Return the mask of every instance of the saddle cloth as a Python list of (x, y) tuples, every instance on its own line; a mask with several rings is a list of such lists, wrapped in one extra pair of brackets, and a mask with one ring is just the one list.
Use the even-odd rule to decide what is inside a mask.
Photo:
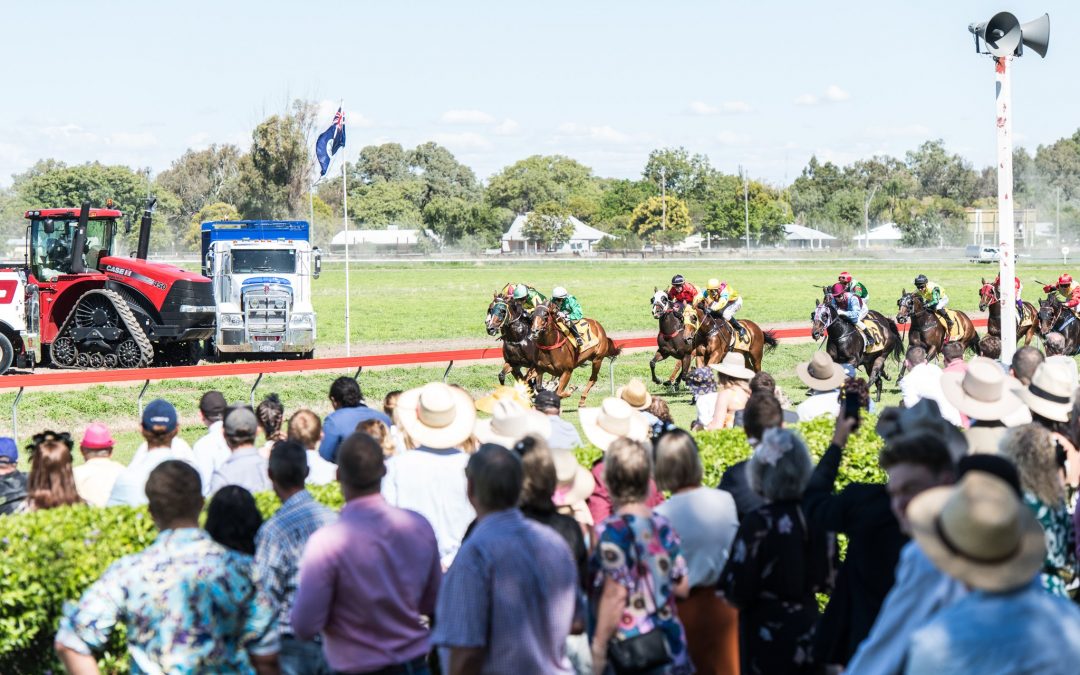
[(732, 326), (729, 325), (732, 335), (729, 339), (729, 350), (733, 350), (744, 351), (749, 349), (752, 343), (750, 330), (746, 326), (743, 320), (743, 326), (746, 330), (746, 337), (744, 338), (740, 332)]
[(1022, 310), (1017, 316), (1018, 328), (1024, 327), (1028, 327), (1035, 324), (1037, 320), (1037, 310), (1031, 305), (1024, 303)]
[(956, 340), (963, 336), (963, 327), (961, 324), (960, 313), (955, 310), (946, 307), (944, 310), (949, 316), (953, 324), (952, 330), (950, 332), (946, 322), (940, 315), (935, 312), (934, 315), (937, 319), (940, 326), (947, 331), (948, 340)]
[[(587, 319), (584, 319), (573, 322), (579, 333), (583, 341), (583, 345), (578, 350), (583, 351), (596, 347), (599, 343), (599, 337), (593, 331), (590, 323)], [(563, 329), (564, 334), (568, 337), (572, 339), (573, 337), (568, 328), (560, 325)]]
[(888, 336), (881, 326), (875, 322), (867, 320), (863, 322), (866, 327), (865, 333), (871, 334), (875, 340), (875, 344), (869, 345), (866, 335), (861, 332), (860, 333), (864, 341), (864, 345), (866, 353), (876, 353), (882, 351), (885, 347)]

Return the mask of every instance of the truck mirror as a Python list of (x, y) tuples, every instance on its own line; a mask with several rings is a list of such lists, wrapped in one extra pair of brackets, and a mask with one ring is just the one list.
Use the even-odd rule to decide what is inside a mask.
[(314, 279), (318, 279), (321, 273), (321, 267), (322, 263), (321, 254), (321, 250), (317, 247), (313, 249), (313, 253), (314, 267), (312, 275)]
[(211, 272), (213, 268), (214, 256), (214, 250), (209, 250), (206, 255), (204, 259), (202, 270), (202, 275), (209, 277)]
[(132, 227), (131, 216), (129, 214), (125, 216), (124, 225), (124, 234), (127, 235), (131, 233)]
[(43, 229), (46, 234), (50, 235), (55, 233), (55, 225), (54, 220), (50, 218), (43, 221)]

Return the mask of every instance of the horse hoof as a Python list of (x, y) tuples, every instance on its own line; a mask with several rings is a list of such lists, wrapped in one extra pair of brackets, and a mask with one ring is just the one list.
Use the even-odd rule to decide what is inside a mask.
[(580, 408), (584, 408), (586, 405), (586, 398), (582, 397), (579, 401), (578, 406)]

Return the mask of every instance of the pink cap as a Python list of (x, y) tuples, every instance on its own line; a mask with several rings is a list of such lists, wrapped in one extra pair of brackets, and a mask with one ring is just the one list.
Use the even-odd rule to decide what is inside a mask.
[(98, 423), (92, 423), (86, 429), (81, 444), (81, 448), (89, 450), (104, 449), (112, 448), (115, 444), (109, 430), (104, 424)]

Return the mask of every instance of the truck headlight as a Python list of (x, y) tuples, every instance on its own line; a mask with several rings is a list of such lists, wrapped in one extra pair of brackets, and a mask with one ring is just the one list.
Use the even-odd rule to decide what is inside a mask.
[(222, 327), (243, 327), (243, 316), (240, 314), (222, 314), (220, 317), (220, 322)]
[(314, 314), (308, 313), (295, 313), (291, 316), (290, 325), (294, 327), (306, 328), (310, 328), (314, 326)]

